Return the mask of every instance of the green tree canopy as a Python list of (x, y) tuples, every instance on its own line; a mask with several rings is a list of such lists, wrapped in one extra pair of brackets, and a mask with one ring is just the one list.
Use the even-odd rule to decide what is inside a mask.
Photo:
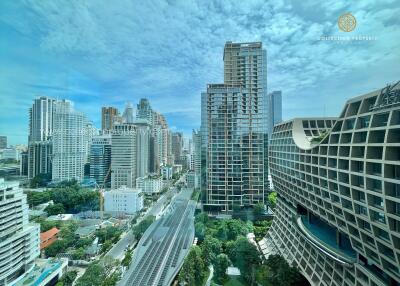
[(48, 205), (45, 209), (45, 210), (49, 216), (54, 215), (62, 214), (66, 212), (65, 211), (63, 204), (59, 203), (56, 204), (50, 205)]
[(267, 269), (263, 271), (268, 271), (266, 275), (264, 275), (267, 285), (288, 286), (305, 286), (309, 285), (308, 281), (302, 276), (296, 267), (290, 266), (282, 256), (278, 255), (270, 255), (267, 260), (265, 264), (267, 267)]
[(240, 269), (242, 275), (247, 282), (253, 284), (255, 280), (256, 269), (261, 262), (260, 255), (256, 247), (252, 244), (244, 237), (239, 237), (235, 242), (233, 246), (235, 250), (232, 255), (231, 259), (234, 265)]
[(219, 254), (216, 258), (214, 265), (214, 277), (216, 282), (221, 283), (226, 279), (227, 275), (226, 276), (226, 271), (230, 263), (228, 256), (225, 254)]
[(222, 243), (217, 239), (211, 236), (207, 235), (201, 245), (201, 248), (204, 260), (205, 265), (207, 266), (214, 263), (217, 256), (221, 253), (222, 249)]
[(271, 207), (274, 208), (275, 208), (276, 204), (277, 197), (277, 193), (275, 192), (271, 192), (268, 196), (268, 200), (270, 204)]
[(155, 218), (154, 216), (148, 216), (145, 218), (138, 224), (133, 227), (133, 233), (138, 240), (139, 240), (150, 225), (154, 222)]
[(192, 246), (188, 254), (185, 259), (178, 278), (181, 283), (185, 283), (191, 286), (201, 285), (205, 275), (206, 271), (206, 266), (202, 257), (202, 253), (201, 249), (197, 246)]

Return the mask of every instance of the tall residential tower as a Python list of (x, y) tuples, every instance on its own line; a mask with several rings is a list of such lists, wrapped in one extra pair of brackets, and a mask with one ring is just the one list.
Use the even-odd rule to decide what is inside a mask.
[(0, 177), (0, 220), (2, 225), (0, 229), (0, 285), (14, 285), (14, 282), (31, 270), (34, 266), (34, 259), (40, 256), (39, 247), (40, 242), (39, 237), (40, 230), (38, 224), (29, 223), (28, 218), (28, 206), (26, 200), (26, 196), (23, 191), (19, 186), (18, 182), (6, 182)]
[(224, 51), (224, 84), (208, 84), (207, 92), (202, 94), (202, 136), (206, 141), (206, 180), (205, 193), (203, 198), (205, 210), (220, 212), (231, 212), (235, 206), (244, 206), (253, 205), (259, 202), (263, 202), (268, 188), (267, 159), (267, 123), (268, 115), (267, 86), (266, 53), (260, 42), (250, 43), (237, 43), (227, 42)]
[(104, 131), (108, 131), (112, 129), (114, 123), (116, 118), (118, 115), (118, 109), (114, 107), (102, 107), (102, 125), (101, 129)]
[(83, 113), (74, 110), (72, 102), (67, 100), (61, 100), (56, 102), (54, 106), (53, 139), (53, 154), (52, 177), (52, 181), (59, 181), (75, 179), (79, 181), (83, 179), (84, 173), (84, 165), (87, 160), (87, 139), (86, 118)]
[(270, 139), (272, 135), (274, 125), (279, 124), (282, 120), (282, 92), (280, 91), (274, 91), (268, 94), (269, 111), (268, 114), (269, 117), (268, 122), (268, 138)]
[(53, 124), (54, 105), (55, 101), (54, 99), (42, 96), (38, 98), (34, 99), (32, 106), (29, 110), (29, 126), (28, 149), (28, 177), (32, 178), (40, 174), (51, 174), (52, 170), (52, 146)]

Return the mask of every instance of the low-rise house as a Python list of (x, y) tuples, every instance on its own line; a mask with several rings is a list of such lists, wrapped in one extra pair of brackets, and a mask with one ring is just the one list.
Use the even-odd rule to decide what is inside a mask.
[(136, 181), (136, 187), (140, 189), (145, 193), (149, 194), (158, 193), (162, 191), (163, 184), (162, 177), (158, 175), (152, 175), (154, 176), (141, 177), (137, 178)]
[(80, 238), (87, 238), (93, 235), (95, 232), (97, 228), (96, 225), (87, 225), (89, 226), (77, 227), (79, 228), (75, 231), (75, 235), (79, 237)]
[(59, 231), (60, 230), (55, 227), (53, 227), (53, 228), (45, 232), (40, 233), (40, 250), (44, 249), (49, 246), (57, 240)]
[(73, 214), (59, 214), (57, 215), (50, 216), (49, 215), (48, 220), (59, 221), (65, 221), (72, 220), (73, 218)]
[(134, 214), (140, 211), (143, 207), (143, 198), (141, 189), (137, 189), (129, 188), (125, 186), (121, 186), (120, 188), (109, 191), (104, 193), (104, 211), (113, 215), (130, 214)]

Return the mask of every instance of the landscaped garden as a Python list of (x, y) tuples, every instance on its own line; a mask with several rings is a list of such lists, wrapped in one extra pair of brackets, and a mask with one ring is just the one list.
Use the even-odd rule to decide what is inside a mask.
[[(246, 235), (253, 232), (257, 233), (256, 237), (262, 237), (262, 232), (266, 230), (270, 225), (270, 221), (258, 221), (254, 223), (237, 219), (227, 219), (223, 220), (211, 219), (204, 213), (199, 213), (195, 219), (195, 235), (199, 240), (197, 246), (193, 246), (185, 260), (179, 275), (179, 281), (186, 285), (201, 286), (205, 284), (209, 275), (208, 267), (213, 264), (214, 272), (211, 285), (245, 286), (256, 285), (275, 286), (308, 285), (308, 282), (303, 278), (295, 267), (291, 267), (282, 257), (274, 255), (270, 256), (268, 260), (263, 259), (258, 250), (256, 245), (250, 242)], [(237, 267), (240, 271), (240, 276), (230, 277), (226, 274), (227, 267)]]

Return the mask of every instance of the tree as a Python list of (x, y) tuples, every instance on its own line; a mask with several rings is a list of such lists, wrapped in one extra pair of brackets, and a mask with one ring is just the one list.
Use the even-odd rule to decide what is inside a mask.
[(139, 240), (150, 225), (154, 222), (155, 218), (154, 216), (147, 216), (146, 218), (142, 220), (139, 224), (134, 226), (133, 229), (133, 233), (138, 240)]
[(239, 268), (245, 280), (252, 285), (254, 284), (255, 280), (256, 268), (261, 262), (257, 248), (252, 244), (244, 237), (239, 237), (235, 242), (234, 247), (235, 251), (232, 263)]
[(178, 278), (181, 283), (185, 283), (190, 286), (195, 285), (200, 285), (204, 279), (206, 266), (203, 260), (202, 255), (201, 249), (197, 246), (193, 246), (190, 250), (186, 258), (185, 259)]
[(226, 279), (226, 271), (230, 263), (229, 260), (228, 256), (225, 254), (219, 254), (216, 258), (214, 265), (214, 275), (216, 282), (221, 283)]
[(61, 283), (62, 281), (62, 285), (67, 286), (71, 286), (75, 280), (77, 275), (77, 271), (73, 270), (74, 271), (67, 271), (62, 277), (60, 281)]
[(262, 217), (264, 213), (265, 209), (264, 204), (262, 203), (257, 203), (257, 204), (253, 206), (255, 207), (253, 209), (255, 218), (258, 219)]
[(208, 235), (207, 235), (201, 245), (202, 254), (204, 261), (205, 265), (207, 266), (214, 263), (217, 256), (221, 253), (222, 247), (222, 246), (221, 242), (217, 239)]
[(209, 218), (207, 214), (203, 212), (201, 213), (200, 213), (195, 217), (195, 221), (196, 223), (199, 222), (204, 223), (202, 224), (207, 224), (209, 222)]
[(75, 285), (78, 286), (100, 286), (105, 278), (104, 269), (102, 266), (97, 263), (93, 263), (88, 266), (88, 267), (85, 272), (77, 281)]
[(104, 253), (108, 251), (112, 246), (112, 242), (111, 240), (107, 240), (102, 244), (101, 251), (103, 253)]
[(80, 260), (84, 258), (85, 256), (85, 252), (84, 248), (80, 247), (82, 248), (75, 249), (72, 254), (73, 261), (74, 260)]
[(277, 197), (277, 193), (275, 192), (271, 192), (268, 196), (268, 200), (270, 204), (271, 207), (274, 208), (275, 208), (276, 204)]
[(266, 285), (289, 286), (302, 286), (309, 285), (308, 281), (302, 276), (296, 267), (290, 266), (282, 256), (278, 255), (270, 255), (267, 260), (265, 264), (267, 268), (263, 270), (268, 273), (261, 276), (265, 277)]
[(223, 223), (218, 226), (216, 234), (217, 238), (223, 241), (227, 241), (228, 239), (228, 231), (226, 223), (223, 222)]
[(63, 204), (59, 203), (56, 203), (58, 204), (49, 205), (45, 208), (45, 212), (46, 211), (48, 215), (56, 215), (65, 213), (65, 210)]
[(108, 227), (100, 229), (95, 232), (95, 235), (99, 238), (99, 242), (102, 243), (103, 243), (108, 240), (110, 240), (113, 242), (115, 242), (119, 240), (119, 238), (122, 233), (122, 231), (117, 227), (112, 226), (108, 226)]
[(132, 259), (132, 251), (130, 250), (129, 249), (126, 253), (124, 258), (121, 263), (122, 266), (129, 267), (130, 264)]
[(39, 218), (41, 217), (33, 219), (35, 222), (40, 224), (40, 230), (41, 232), (45, 232), (53, 228), (54, 227), (58, 228), (59, 230), (63, 223), (64, 222), (58, 221), (45, 220), (44, 218)]
[(30, 183), (30, 187), (32, 188), (45, 187), (51, 180), (51, 174), (47, 174), (44, 173), (36, 175), (34, 178), (31, 179)]
[(65, 251), (67, 247), (67, 242), (64, 240), (58, 240), (56, 241), (46, 248), (45, 249), (45, 255), (48, 257), (56, 257), (57, 254), (65, 252)]
[(228, 240), (236, 240), (237, 237), (241, 235), (246, 235), (249, 231), (248, 227), (247, 226), (243, 221), (235, 219), (231, 219), (226, 221), (227, 229), (227, 236)]
[(30, 191), (26, 192), (27, 197), (27, 201), (30, 207), (31, 206), (37, 206), (37, 205), (45, 203), (51, 200), (51, 192), (49, 191), (38, 192), (34, 191)]
[(205, 225), (201, 222), (197, 222), (195, 225), (195, 236), (201, 241), (203, 241), (205, 236), (205, 229), (206, 231)]

